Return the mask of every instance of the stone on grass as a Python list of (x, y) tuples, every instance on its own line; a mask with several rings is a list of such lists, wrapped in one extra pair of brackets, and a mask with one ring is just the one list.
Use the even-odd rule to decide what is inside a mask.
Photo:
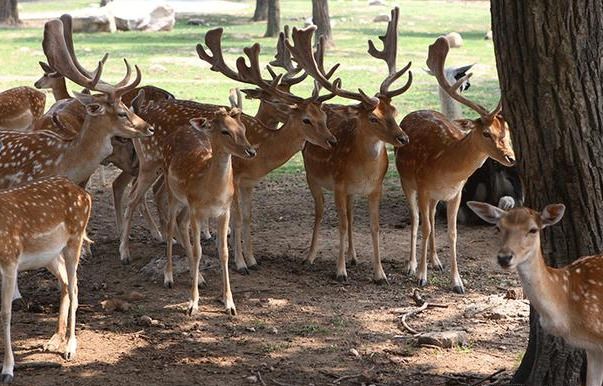
[(418, 338), (418, 345), (431, 345), (443, 348), (463, 347), (468, 345), (468, 340), (466, 332), (462, 331), (450, 330), (451, 331), (435, 332), (430, 332), (422, 334)]
[(389, 22), (391, 19), (389, 14), (380, 14), (382, 15), (377, 15), (373, 20), (373, 22)]

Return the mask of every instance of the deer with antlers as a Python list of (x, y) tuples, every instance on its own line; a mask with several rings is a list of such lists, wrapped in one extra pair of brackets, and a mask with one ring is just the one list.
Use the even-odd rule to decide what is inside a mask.
[[(396, 150), (396, 164), (403, 190), (407, 198), (411, 213), (411, 254), (408, 267), (408, 272), (416, 275), (420, 286), (427, 286), (427, 265), (428, 243), (430, 248), (430, 259), (435, 269), (443, 269), (437, 255), (435, 244), (435, 209), (438, 202), (444, 200), (447, 204), (448, 233), (451, 249), (451, 279), (453, 291), (460, 294), (464, 293), (464, 286), (458, 270), (457, 262), (456, 241), (457, 236), (456, 223), (462, 189), (468, 177), (490, 157), (507, 166), (515, 165), (515, 155), (511, 144), (510, 131), (506, 122), (500, 114), (501, 103), (492, 112), (458, 93), (458, 88), (471, 77), (470, 73), (459, 79), (453, 85), (449, 84), (444, 75), (444, 66), (449, 47), (446, 38), (439, 38), (429, 48), (427, 65), (436, 78), (439, 84), (452, 98), (475, 111), (481, 116), (474, 120), (465, 119), (452, 121), (436, 111), (416, 111), (409, 114), (400, 122), (400, 127), (409, 135), (410, 144), (404, 148)], [(417, 273), (416, 250), (419, 216), (423, 235), (421, 261)]]
[(58, 72), (81, 86), (102, 93), (98, 95), (76, 94), (77, 100), (85, 106), (86, 117), (77, 136), (70, 140), (66, 140), (53, 133), (44, 131), (30, 133), (0, 132), (0, 140), (4, 147), (4, 151), (0, 153), (0, 186), (7, 187), (45, 176), (62, 175), (79, 184), (87, 180), (98, 166), (112, 151), (110, 138), (114, 136), (129, 137), (147, 136), (153, 134), (153, 128), (129, 110), (120, 100), (122, 95), (135, 88), (141, 79), (140, 70), (136, 67), (137, 78), (129, 84), (130, 67), (126, 60), (127, 73), (125, 78), (116, 85), (111, 85), (100, 80), (103, 66), (101, 61), (95, 72), (88, 72), (82, 67), (67, 47), (63, 31), (63, 24), (61, 20), (52, 20), (46, 23), (44, 33), (43, 48), (51, 66)]
[[(347, 280), (345, 249), (347, 236), (347, 254), (353, 265), (358, 262), (352, 236), (353, 200), (354, 195), (368, 196), (370, 225), (373, 247), (373, 280), (378, 283), (386, 283), (387, 279), (381, 264), (379, 242), (379, 208), (383, 181), (388, 165), (386, 142), (397, 147), (408, 144), (408, 137), (395, 121), (397, 111), (391, 103), (392, 99), (408, 90), (412, 82), (412, 74), (409, 70), (411, 62), (400, 70), (396, 70), (397, 41), (399, 10), (396, 6), (391, 12), (392, 18), (388, 25), (386, 34), (380, 37), (385, 47), (380, 52), (370, 40), (368, 52), (372, 56), (385, 61), (389, 70), (388, 76), (381, 83), (379, 91), (375, 97), (368, 97), (360, 88), (358, 93), (342, 90), (340, 78), (332, 83), (324, 76), (325, 71), (322, 63), (318, 63), (307, 53), (311, 50), (313, 27), (302, 30), (293, 29), (293, 45), (288, 41), (288, 47), (296, 61), (322, 86), (337, 95), (361, 102), (353, 106), (327, 105), (328, 124), (337, 139), (338, 146), (331, 152), (308, 143), (302, 151), (308, 184), (315, 202), (315, 219), (311, 247), (305, 262), (312, 264), (317, 255), (319, 229), (324, 209), (324, 189), (334, 191), (335, 200), (339, 221), (339, 236), (340, 246), (337, 262), (336, 279), (342, 281)], [(391, 91), (389, 86), (408, 71), (408, 80), (404, 86)]]
[(20, 131), (28, 129), (36, 119), (40, 118), (44, 112), (46, 100), (45, 94), (30, 87), (22, 86), (0, 92), (0, 130), (15, 130)]
[[(90, 195), (84, 190), (63, 177), (52, 177), (42, 179), (16, 187), (0, 191), (0, 233), (2, 237), (2, 246), (0, 250), (0, 269), (2, 278), (1, 307), (4, 341), (4, 358), (0, 383), (11, 383), (13, 379), (14, 361), (11, 340), (11, 310), (18, 272), (45, 267), (59, 279), (61, 295), (57, 328), (56, 332), (44, 347), (47, 350), (64, 350), (65, 359), (72, 360), (76, 353), (77, 344), (75, 332), (76, 312), (78, 305), (77, 269), (83, 241), (86, 240), (86, 228), (89, 218), (92, 204)], [(67, 323), (70, 328), (67, 335)]]
[(498, 263), (504, 270), (516, 269), (518, 273), (525, 293), (539, 316), (539, 323), (546, 332), (564, 338), (568, 344), (586, 351), (587, 361), (586, 386), (601, 386), (603, 382), (603, 310), (601, 306), (601, 289), (603, 285), (603, 255), (582, 257), (565, 267), (557, 269), (546, 266), (541, 246), (540, 235), (542, 229), (557, 223), (562, 219), (566, 207), (562, 204), (549, 204), (540, 212), (527, 208), (515, 208), (507, 211), (486, 203), (472, 201), (467, 204), (480, 218), (489, 223), (494, 224), (501, 235), (501, 245), (497, 254)]

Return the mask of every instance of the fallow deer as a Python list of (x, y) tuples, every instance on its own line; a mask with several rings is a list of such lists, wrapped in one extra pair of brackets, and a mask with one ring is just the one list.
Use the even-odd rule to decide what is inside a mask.
[[(0, 268), (2, 280), (2, 305), (1, 309), (4, 340), (4, 358), (0, 383), (11, 383), (13, 379), (14, 361), (11, 340), (11, 310), (18, 272), (45, 267), (58, 278), (61, 289), (61, 296), (57, 328), (56, 332), (43, 348), (47, 350), (64, 350), (65, 359), (70, 360), (75, 357), (77, 345), (75, 332), (76, 312), (78, 305), (77, 269), (83, 241), (86, 240), (86, 229), (91, 209), (91, 197), (86, 191), (61, 176), (42, 179), (16, 187), (0, 191), (0, 235), (2, 235), (2, 246), (0, 250)], [(67, 335), (67, 325), (69, 321), (69, 330)]]
[[(458, 93), (458, 88), (473, 74), (467, 74), (451, 86), (444, 77), (444, 64), (449, 48), (447, 40), (439, 37), (429, 48), (427, 65), (436, 78), (439, 84), (451, 97), (478, 113), (480, 118), (473, 120), (459, 120), (451, 121), (439, 112), (422, 110), (410, 113), (400, 122), (400, 126), (410, 137), (410, 145), (396, 150), (396, 164), (402, 187), (409, 204), (411, 215), (411, 253), (408, 269), (408, 273), (416, 273), (420, 286), (427, 286), (427, 255), (429, 242), (431, 261), (435, 268), (442, 269), (435, 247), (435, 208), (439, 201), (447, 201), (448, 232), (451, 249), (451, 279), (454, 292), (464, 294), (464, 286), (457, 267), (456, 238), (457, 238), (456, 221), (463, 187), (468, 177), (490, 157), (507, 166), (515, 165), (515, 155), (511, 144), (510, 131), (501, 114), (501, 103), (491, 112)], [(421, 262), (417, 273), (416, 246), (420, 215), (423, 236)]]
[(586, 386), (601, 386), (603, 382), (603, 308), (601, 304), (603, 281), (603, 255), (582, 257), (563, 268), (551, 268), (546, 265), (541, 246), (540, 237), (541, 230), (560, 221), (565, 211), (565, 206), (561, 204), (548, 205), (540, 212), (527, 208), (516, 208), (506, 211), (489, 204), (474, 201), (467, 204), (483, 220), (496, 226), (501, 235), (501, 245), (497, 254), (498, 263), (504, 269), (516, 269), (518, 273), (525, 293), (538, 314), (540, 324), (544, 330), (553, 335), (561, 337), (570, 345), (585, 350), (587, 355), (587, 371)]
[[(391, 12), (392, 16), (385, 35), (378, 37), (383, 41), (384, 49), (379, 51), (370, 40), (368, 53), (374, 57), (385, 61), (389, 70), (388, 76), (382, 82), (376, 97), (369, 97), (361, 90), (357, 93), (341, 90), (339, 78), (333, 84), (326, 79), (323, 65), (311, 59), (306, 53), (311, 50), (313, 28), (302, 30), (293, 29), (294, 46), (288, 41), (288, 47), (293, 56), (306, 72), (325, 88), (339, 96), (360, 101), (358, 105), (347, 106), (335, 105), (326, 105), (329, 118), (328, 124), (337, 139), (337, 147), (328, 151), (308, 143), (302, 151), (308, 184), (315, 202), (315, 219), (311, 247), (305, 262), (312, 264), (317, 255), (319, 229), (324, 209), (324, 200), (323, 189), (334, 191), (335, 200), (339, 221), (339, 235), (340, 247), (337, 261), (336, 280), (347, 280), (345, 253), (346, 236), (348, 245), (347, 255), (351, 258), (352, 264), (358, 263), (352, 236), (353, 196), (357, 195), (368, 196), (370, 225), (373, 247), (373, 280), (378, 283), (386, 283), (387, 279), (381, 264), (379, 242), (379, 205), (381, 197), (382, 184), (388, 165), (386, 142), (397, 147), (408, 143), (408, 137), (395, 121), (397, 111), (391, 103), (392, 98), (401, 94), (408, 90), (412, 82), (412, 74), (409, 70), (410, 63), (400, 70), (396, 70), (397, 41), (399, 10), (396, 6)], [(390, 85), (408, 71), (408, 79), (403, 87), (389, 91)]]
[[(242, 90), (251, 97), (262, 100), (256, 118), (265, 125), (249, 124), (244, 120), (247, 130), (247, 137), (252, 144), (261, 150), (254, 159), (233, 158), (233, 167), (235, 179), (235, 196), (233, 204), (234, 218), (234, 243), (235, 263), (238, 271), (245, 274), (257, 264), (253, 252), (251, 233), (252, 209), (252, 196), (254, 187), (269, 173), (282, 165), (302, 149), (305, 143), (311, 143), (329, 151), (335, 146), (337, 141), (327, 127), (327, 116), (322, 106), (325, 101), (332, 98), (334, 94), (319, 95), (319, 88), (315, 87), (311, 97), (305, 99), (291, 94), (290, 88), (304, 79), (306, 74), (295, 76), (300, 71), (292, 65), (290, 54), (285, 45), (287, 32), (279, 34), (277, 53), (271, 65), (284, 68), (286, 72), (284, 76), (278, 76), (269, 68), (278, 92), (274, 92), (260, 76), (258, 58), (250, 59), (252, 66), (255, 70), (255, 83), (265, 85), (258, 90)], [(208, 55), (202, 47), (198, 47), (199, 56), (226, 76), (236, 80), (226, 66), (222, 65), (223, 60), (219, 41), (210, 31), (206, 36), (206, 43), (213, 56)], [(255, 46), (245, 52), (259, 54), (259, 46)], [(276, 128), (282, 123), (279, 131), (267, 130), (265, 126)], [(316, 55), (323, 55), (320, 49)], [(311, 50), (308, 55), (313, 55)], [(327, 77), (331, 76), (333, 71)]]
[(30, 87), (23, 86), (6, 90), (0, 93), (0, 130), (15, 130), (20, 131), (28, 129), (36, 119), (42, 116), (44, 112), (46, 100), (45, 94)]

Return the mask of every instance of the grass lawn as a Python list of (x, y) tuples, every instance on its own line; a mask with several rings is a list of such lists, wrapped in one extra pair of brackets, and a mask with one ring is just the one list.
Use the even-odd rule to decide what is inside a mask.
[[(179, 21), (172, 32), (152, 33), (122, 32), (114, 34), (76, 34), (74, 38), (78, 58), (91, 69), (106, 51), (111, 55), (104, 73), (105, 79), (118, 80), (123, 74), (123, 64), (119, 58), (125, 57), (140, 66), (143, 72), (143, 84), (152, 84), (167, 89), (180, 98), (220, 104), (227, 103), (228, 90), (238, 84), (212, 71), (196, 56), (195, 47), (208, 29), (220, 26), (225, 28), (224, 41), (225, 56), (233, 63), (244, 47), (258, 41), (263, 47), (262, 62), (267, 63), (274, 54), (275, 39), (263, 38), (265, 22), (249, 23), (255, 2), (247, 1), (250, 5), (246, 10), (226, 15), (199, 16), (206, 20), (210, 26), (188, 26), (185, 21)], [(441, 1), (401, 0), (396, 3), (401, 8), (398, 67), (413, 61), (414, 82), (411, 89), (395, 101), (402, 116), (413, 110), (439, 107), (435, 79), (423, 72), (428, 46), (438, 35), (452, 31), (460, 32), (464, 39), (464, 47), (451, 50), (448, 65), (476, 63), (470, 96), (486, 106), (492, 106), (498, 101), (499, 93), (494, 54), (493, 43), (482, 39), (490, 24), (489, 1)], [(330, 0), (329, 4), (336, 46), (325, 55), (327, 64), (342, 63), (337, 75), (342, 78), (344, 87), (350, 89), (361, 88), (370, 94), (376, 92), (387, 70), (385, 63), (369, 56), (366, 52), (368, 39), (375, 39), (385, 31), (386, 23), (375, 23), (371, 20), (378, 14), (389, 13), (390, 6), (367, 6), (367, 0)], [(42, 74), (37, 61), (45, 60), (41, 47), (42, 29), (0, 29), (0, 62), (4, 70), (0, 75), (0, 89), (32, 84)], [(306, 0), (281, 0), (282, 23), (302, 27), (305, 19), (311, 15), (311, 2)], [(89, 5), (91, 1), (74, 0), (57, 2), (45, 1), (21, 3), (21, 12), (66, 11)], [(282, 168), (280, 172), (291, 172), (303, 169), (299, 155)], [(309, 95), (312, 83), (308, 82), (296, 88), (300, 95)], [(252, 101), (245, 101), (245, 111), (252, 115), (258, 105)], [(163, 71), (151, 70), (153, 64), (160, 65)]]

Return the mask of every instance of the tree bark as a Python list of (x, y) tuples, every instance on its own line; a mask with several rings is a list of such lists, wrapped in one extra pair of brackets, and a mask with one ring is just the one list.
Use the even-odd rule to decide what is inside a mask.
[(334, 44), (331, 27), (328, 6), (328, 0), (312, 0), (312, 7), (313, 23), (317, 26), (316, 35), (317, 40), (321, 35), (324, 36), (325, 42), (326, 47), (330, 47), (334, 46)]
[(0, 23), (5, 24), (19, 24), (20, 22), (18, 12), (18, 0), (0, 0)]
[[(543, 246), (552, 266), (563, 266), (581, 256), (599, 253), (603, 250), (603, 111), (603, 31), (600, 24), (603, 19), (603, 3), (599, 0), (526, 0), (520, 1), (492, 0), (491, 8), (495, 51), (503, 101), (503, 113), (512, 130), (521, 171), (526, 182), (526, 205), (539, 210), (547, 204), (561, 202), (567, 206), (564, 221), (546, 231)], [(569, 347), (560, 339), (553, 338), (542, 331), (536, 314), (532, 311), (528, 349), (513, 382), (534, 385), (577, 385), (584, 357), (582, 353)]]
[(256, 0), (256, 5), (253, 17), (252, 16), (252, 21), (263, 21), (267, 20), (268, 6), (268, 0)]
[(268, 6), (268, 13), (267, 28), (266, 32), (264, 36), (267, 37), (276, 37), (280, 32), (280, 0), (267, 0)]

